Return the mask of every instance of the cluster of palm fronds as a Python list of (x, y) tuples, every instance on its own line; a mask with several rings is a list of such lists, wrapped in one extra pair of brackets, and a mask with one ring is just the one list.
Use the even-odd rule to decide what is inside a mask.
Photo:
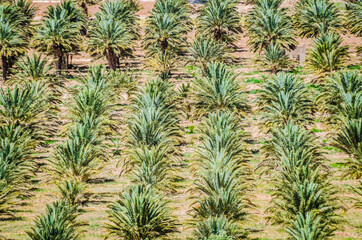
[(163, 190), (172, 190), (172, 166), (175, 162), (177, 155), (177, 150), (176, 145), (179, 145), (180, 131), (178, 124), (179, 120), (173, 103), (174, 95), (172, 89), (172, 85), (166, 81), (158, 79), (156, 80), (151, 80), (136, 93), (133, 99), (131, 109), (131, 114), (128, 121), (127, 134), (127, 150), (124, 168), (132, 171), (131, 179), (137, 184), (128, 188), (120, 195), (120, 199), (110, 206), (109, 219), (111, 223), (107, 225), (110, 234), (120, 238), (133, 240), (138, 239), (148, 239), (162, 237), (168, 237), (170, 233), (177, 231), (175, 218), (172, 215), (167, 201), (163, 200), (164, 196), (159, 192)]
[(280, 74), (266, 81), (262, 86), (259, 104), (261, 110), (264, 115), (263, 123), (271, 133), (271, 138), (263, 147), (265, 158), (260, 165), (266, 168), (266, 172), (272, 172), (274, 189), (273, 200), (273, 206), (268, 209), (272, 214), (271, 218), (273, 222), (283, 224), (292, 239), (325, 239), (333, 235), (342, 219), (337, 213), (341, 206), (338, 199), (333, 195), (337, 192), (326, 177), (327, 168), (324, 164), (324, 160), (312, 132), (304, 128), (305, 124), (311, 121), (313, 108), (312, 103), (309, 99), (310, 95), (306, 86), (294, 74)]
[(320, 102), (327, 114), (329, 114), (328, 120), (335, 126), (338, 126), (339, 130), (334, 138), (334, 145), (350, 156), (345, 163), (347, 170), (345, 175), (353, 178), (360, 179), (362, 176), (362, 76), (356, 71), (340, 71), (332, 75), (323, 86), (323, 91), (319, 98)]
[(236, 116), (232, 113), (218, 111), (208, 115), (201, 124), (199, 128), (201, 135), (200, 139), (202, 143), (198, 146), (195, 158), (196, 191), (200, 194), (194, 204), (193, 209), (194, 224), (197, 228), (194, 232), (195, 239), (214, 239), (211, 237), (226, 235), (224, 239), (238, 239), (247, 235), (247, 231), (241, 227), (248, 215), (248, 210), (252, 205), (247, 196), (249, 190), (248, 181), (250, 177), (251, 169), (248, 163), (248, 153), (243, 143), (244, 134)]

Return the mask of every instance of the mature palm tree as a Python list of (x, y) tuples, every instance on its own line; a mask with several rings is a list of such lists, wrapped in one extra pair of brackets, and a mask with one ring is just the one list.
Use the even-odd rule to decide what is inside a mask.
[(191, 45), (189, 49), (190, 57), (189, 61), (198, 64), (205, 72), (207, 69), (207, 64), (214, 61), (214, 62), (218, 61), (223, 62), (230, 60), (230, 57), (226, 54), (229, 52), (226, 44), (217, 41), (210, 37), (201, 36), (197, 38)]
[(258, 61), (262, 63), (263, 66), (271, 71), (272, 73), (276, 75), (281, 69), (286, 68), (291, 66), (291, 61), (289, 57), (286, 52), (286, 50), (282, 48), (277, 44), (272, 43), (274, 44), (269, 45), (265, 50), (264, 48), (264, 52), (261, 57)]
[(34, 227), (32, 227), (31, 231), (27, 231), (28, 236), (33, 240), (50, 239), (55, 239), (74, 240), (79, 239), (79, 232), (76, 228), (80, 226), (76, 219), (78, 215), (77, 210), (77, 206), (72, 206), (68, 205), (65, 201), (58, 201), (47, 205), (46, 213), (41, 215), (36, 218)]
[(304, 124), (307, 122), (311, 122), (312, 118), (313, 105), (310, 99), (310, 94), (307, 87), (299, 78), (292, 74), (279, 73), (279, 74), (268, 79), (262, 86), (261, 92), (259, 96), (258, 103), (259, 109), (263, 115), (263, 119), (262, 123), (268, 131), (272, 127), (284, 126), (290, 122), (294, 122), (296, 124)]
[(56, 14), (52, 17), (47, 17), (44, 21), (43, 25), (39, 28), (38, 35), (35, 36), (34, 42), (34, 46), (41, 51), (54, 56), (56, 69), (58, 74), (60, 74), (62, 69), (64, 69), (66, 55), (71, 52), (76, 51), (79, 47), (78, 45), (80, 40), (79, 33), (80, 29), (80, 25), (76, 22), (70, 22), (70, 21), (67, 15), (67, 11), (64, 9), (58, 14)]
[(5, 21), (0, 24), (0, 51), (2, 66), (2, 75), (3, 81), (6, 81), (7, 79), (9, 68), (9, 61), (11, 57), (17, 57), (24, 53), (27, 48), (28, 44), (24, 35), (20, 33), (20, 29), (18, 29), (16, 25), (13, 24), (9, 21)]
[(233, 43), (237, 38), (237, 34), (242, 33), (241, 24), (241, 16), (237, 10), (237, 5), (238, 1), (234, 0), (209, 0), (199, 11), (199, 16), (197, 20), (197, 34), (208, 36), (213, 38), (217, 41), (220, 41), (228, 43)]
[(144, 37), (145, 44), (145, 48), (148, 49), (150, 55), (151, 55), (160, 49), (163, 53), (168, 50), (173, 51), (176, 53), (181, 53), (187, 41), (186, 35), (188, 30), (183, 22), (180, 22), (178, 16), (172, 13), (159, 13), (150, 16), (147, 20), (147, 25), (145, 31), (145, 39)]
[(109, 69), (116, 70), (119, 57), (130, 56), (133, 50), (132, 37), (126, 25), (120, 21), (116, 21), (100, 16), (98, 16), (90, 30), (89, 37), (89, 41), (87, 44), (87, 48), (91, 55), (98, 58), (102, 57), (106, 57), (108, 63)]
[[(349, 30), (352, 34), (354, 34), (359, 37), (361, 37), (362, 35), (362, 2), (361, 0), (357, 0), (355, 1), (351, 1), (347, 3), (346, 4), (347, 13), (346, 20), (346, 25)], [(360, 55), (362, 52), (362, 46), (357, 46), (357, 51)]]
[(22, 78), (24, 77), (36, 81), (38, 81), (44, 78), (46, 78), (50, 76), (52, 67), (49, 63), (49, 59), (45, 58), (43, 58), (41, 54), (36, 55), (38, 54), (33, 53), (31, 57), (27, 55), (19, 62), (17, 64), (20, 70), (20, 74)]
[(312, 49), (307, 53), (307, 58), (306, 63), (308, 68), (320, 74), (325, 74), (329, 73), (330, 74), (334, 71), (342, 68), (346, 62), (348, 58), (348, 46), (340, 46), (343, 40), (338, 34), (332, 33), (327, 34), (323, 34), (319, 37), (314, 40), (314, 44)]
[(247, 17), (247, 26), (249, 39), (248, 44), (254, 52), (259, 52), (266, 48), (271, 44), (277, 44), (281, 47), (288, 50), (296, 48), (297, 43), (294, 37), (292, 26), (291, 19), (287, 14), (287, 9), (285, 8), (277, 9), (281, 2), (282, 1), (258, 0), (258, 4), (256, 4), (252, 11)]
[(296, 10), (297, 10), (294, 16), (295, 28), (298, 32), (301, 37), (312, 38), (321, 36), (323, 34), (330, 33), (334, 33), (342, 30), (343, 26), (343, 22), (342, 15), (337, 7), (333, 3), (328, 0), (302, 0), (297, 3)]
[(128, 188), (120, 197), (120, 199), (115, 202), (110, 206), (109, 213), (109, 219), (110, 223), (106, 226), (109, 232), (109, 235), (128, 240), (153, 239), (159, 239), (157, 238), (167, 239), (171, 233), (177, 232), (177, 226), (175, 218), (171, 214), (170, 208), (168, 206), (168, 202), (164, 200), (162, 195), (158, 194), (149, 187), (139, 185)]
[(206, 71), (203, 71), (203, 75), (196, 78), (194, 84), (194, 100), (196, 105), (197, 111), (197, 115), (203, 115), (207, 113), (213, 112), (217, 110), (232, 111), (236, 111), (240, 114), (248, 109), (245, 99), (243, 97), (243, 93), (237, 81), (237, 75), (223, 63), (217, 62), (211, 62), (207, 67)]
[(118, 0), (114, 1), (112, 0), (108, 0), (103, 2), (100, 6), (100, 12), (98, 12), (96, 16), (101, 16), (107, 19), (113, 19), (114, 21), (118, 21), (126, 25), (129, 32), (133, 35), (133, 39), (139, 39), (139, 29), (140, 31), (139, 22), (139, 18), (136, 13), (141, 9), (139, 2), (136, 0)]

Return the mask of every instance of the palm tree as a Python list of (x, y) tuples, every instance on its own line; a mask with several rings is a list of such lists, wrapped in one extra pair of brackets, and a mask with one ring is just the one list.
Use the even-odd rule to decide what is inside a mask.
[(78, 23), (70, 22), (66, 14), (66, 10), (63, 9), (59, 15), (55, 15), (54, 18), (45, 18), (43, 25), (39, 29), (38, 34), (34, 40), (34, 46), (42, 52), (53, 55), (55, 62), (56, 70), (59, 75), (64, 68), (66, 54), (77, 50), (80, 39), (79, 35), (80, 27)]
[(89, 40), (87, 48), (91, 55), (97, 57), (97, 58), (105, 56), (107, 60), (109, 68), (116, 71), (117, 63), (119, 62), (118, 58), (120, 57), (132, 55), (133, 48), (133, 44), (131, 43), (132, 37), (128, 29), (125, 24), (118, 21), (114, 21), (101, 16), (98, 16), (94, 22), (89, 34)]
[(216, 61), (225, 62), (231, 58), (227, 55), (228, 51), (228, 48), (226, 44), (221, 42), (217, 42), (217, 41), (210, 37), (201, 36), (196, 38), (189, 49), (190, 57), (189, 61), (197, 64), (202, 67), (204, 71), (207, 71), (207, 64), (214, 61), (215, 63)]
[(31, 57), (27, 55), (18, 63), (17, 64), (20, 70), (20, 74), (22, 78), (24, 77), (29, 78), (32, 80), (37, 81), (41, 80), (41, 79), (49, 77), (51, 74), (51, 70), (52, 68), (50, 64), (49, 66), (49, 59), (45, 58), (43, 58), (41, 54), (38, 55), (34, 53)]
[(194, 100), (196, 105), (197, 111), (197, 115), (201, 116), (207, 113), (213, 112), (217, 110), (236, 111), (241, 115), (241, 111), (246, 111), (248, 108), (246, 102), (243, 97), (243, 93), (237, 81), (237, 75), (223, 63), (216, 62), (212, 62), (207, 65), (207, 70), (203, 71), (203, 75), (195, 79), (194, 86)]
[(83, 14), (86, 16), (88, 16), (88, 7), (94, 5), (98, 3), (98, 0), (75, 0), (76, 4), (83, 10)]
[(0, 51), (2, 66), (2, 75), (3, 81), (6, 81), (7, 79), (9, 68), (9, 61), (11, 57), (17, 57), (23, 53), (24, 53), (27, 48), (27, 42), (25, 36), (20, 33), (16, 26), (10, 22), (2, 22), (0, 25)]
[(295, 28), (298, 32), (301, 37), (312, 38), (321, 36), (322, 34), (333, 33), (337, 32), (343, 28), (342, 16), (339, 9), (335, 5), (334, 3), (329, 2), (329, 0), (302, 0), (297, 3), (296, 12), (294, 16)]
[(31, 240), (51, 239), (70, 239), (74, 240), (79, 239), (79, 233), (76, 228), (80, 226), (76, 219), (78, 215), (77, 210), (77, 206), (72, 206), (68, 205), (65, 201), (58, 201), (47, 205), (46, 213), (40, 216), (39, 215), (35, 221), (35, 225), (30, 231), (26, 231)]
[[(346, 25), (349, 30), (352, 34), (354, 34), (359, 37), (361, 37), (362, 35), (362, 2), (361, 0), (357, 0), (355, 1), (351, 1), (347, 3), (346, 4), (347, 13), (346, 20)], [(362, 52), (362, 48), (361, 46), (357, 46), (357, 51), (360, 55)]]
[(177, 232), (177, 226), (175, 218), (171, 214), (170, 208), (167, 206), (168, 202), (164, 200), (162, 195), (158, 194), (150, 188), (140, 185), (130, 187), (121, 195), (119, 200), (118, 200), (109, 207), (109, 219), (110, 223), (106, 225), (109, 232), (109, 235), (128, 240), (153, 239), (164, 238), (168, 238), (171, 233)]
[(273, 43), (269, 45), (265, 50), (264, 48), (264, 52), (262, 55), (260, 60), (257, 61), (260, 61), (263, 65), (263, 66), (267, 68), (275, 75), (282, 69), (291, 66), (291, 61), (285, 50), (278, 45)]
[(312, 102), (310, 99), (310, 94), (307, 87), (299, 78), (292, 74), (279, 73), (279, 74), (268, 79), (262, 86), (261, 92), (258, 99), (258, 106), (263, 115), (263, 119), (262, 123), (266, 128), (267, 130), (274, 127), (284, 126), (290, 122), (294, 122), (296, 124), (304, 124), (312, 121), (312, 117), (313, 107)]
[(248, 44), (254, 52), (259, 52), (264, 49), (268, 48), (269, 44), (278, 44), (280, 47), (288, 50), (296, 48), (297, 43), (294, 37), (292, 25), (290, 17), (287, 14), (287, 9), (285, 8), (278, 9), (278, 8), (282, 1), (258, 0), (257, 3), (251, 12), (247, 17), (246, 26), (248, 30), (248, 35), (249, 37)]
[(314, 40), (314, 45), (312, 50), (307, 53), (307, 58), (306, 63), (308, 68), (320, 74), (332, 73), (333, 71), (338, 70), (342, 68), (346, 62), (348, 58), (348, 46), (341, 46), (343, 39), (339, 35), (334, 33), (324, 34)]
[(327, 225), (326, 223), (321, 224), (321, 218), (317, 216), (317, 217), (312, 215), (314, 214), (308, 212), (305, 217), (301, 214), (298, 215), (296, 220), (292, 221), (292, 226), (287, 227), (286, 232), (295, 240), (302, 240), (307, 239), (322, 240), (334, 235), (332, 233), (330, 230), (326, 229)]
[(234, 0), (228, 0), (224, 1), (220, 0), (209, 0), (199, 11), (199, 15), (197, 21), (197, 35), (203, 35), (208, 36), (213, 38), (217, 41), (221, 41), (227, 43), (233, 43), (237, 38), (237, 34), (242, 33), (241, 24), (241, 16), (237, 10), (237, 5), (238, 1)]
[(150, 55), (153, 55), (158, 49), (164, 52), (168, 50), (178, 53), (182, 52), (185, 44), (187, 40), (186, 36), (188, 29), (184, 23), (179, 21), (179, 17), (172, 13), (158, 13), (150, 16), (147, 20), (146, 24), (144, 43), (145, 41), (145, 48), (148, 49)]
[(339, 124), (340, 120), (347, 119), (357, 119), (362, 117), (361, 105), (362, 103), (362, 78), (358, 71), (339, 71), (334, 73), (331, 77), (327, 78), (325, 84), (322, 85), (322, 93), (318, 96), (317, 101), (317, 105), (322, 106), (322, 110), (326, 112), (330, 116), (328, 119), (329, 122)]
[(178, 59), (177, 55), (170, 50), (163, 51), (161, 50), (156, 50), (156, 48), (150, 60), (149, 58), (147, 64), (148, 65), (158, 73), (159, 77), (163, 80), (170, 78), (173, 69), (174, 71), (176, 64), (176, 63)]
[(62, 196), (62, 199), (70, 206), (75, 206), (81, 204), (84, 193), (85, 187), (84, 183), (81, 182), (77, 180), (68, 180), (70, 179), (62, 181), (62, 183), (57, 185), (58, 189)]
[(197, 223), (197, 227), (195, 231), (194, 229), (193, 236), (197, 239), (224, 239), (222, 240), (240, 239), (245, 238), (245, 236), (240, 229), (238, 229), (237, 225), (230, 221), (226, 218), (222, 216), (218, 217), (210, 217), (204, 220)]
[(360, 119), (356, 119), (346, 120), (341, 123), (343, 124), (334, 139), (334, 146), (340, 149), (344, 152), (350, 156), (345, 162), (345, 166), (347, 167), (347, 172), (343, 175), (358, 179), (362, 178), (362, 117), (358, 118)]
[(139, 23), (139, 18), (136, 13), (142, 8), (137, 0), (118, 0), (114, 1), (112, 0), (108, 0), (103, 2), (100, 6), (100, 11), (95, 15), (98, 17), (102, 17), (106, 19), (113, 19), (113, 21), (118, 21), (126, 25), (129, 32), (133, 36), (132, 39), (139, 39), (139, 32), (140, 28)]

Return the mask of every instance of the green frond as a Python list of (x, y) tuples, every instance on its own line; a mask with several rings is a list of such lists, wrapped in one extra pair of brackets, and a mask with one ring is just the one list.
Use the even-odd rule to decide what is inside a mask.
[(175, 217), (171, 215), (171, 210), (168, 206), (168, 202), (163, 199), (163, 196), (158, 194), (149, 187), (138, 185), (127, 188), (120, 197), (121, 198), (109, 206), (109, 219), (110, 223), (106, 225), (109, 232), (109, 235), (128, 240), (149, 239), (155, 239), (160, 238), (165, 239), (169, 239), (171, 234), (177, 231), (177, 223)]

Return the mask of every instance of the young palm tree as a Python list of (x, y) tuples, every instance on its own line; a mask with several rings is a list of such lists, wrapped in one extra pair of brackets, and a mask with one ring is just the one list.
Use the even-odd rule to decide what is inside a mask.
[(45, 58), (43, 58), (41, 54), (38, 55), (34, 53), (32, 54), (34, 55), (30, 56), (26, 55), (21, 61), (17, 63), (18, 68), (19, 66), (20, 72), (20, 77), (23, 78), (25, 77), (34, 81), (38, 81), (47, 77), (51, 76), (51, 71), (52, 67), (49, 63), (49, 59)]
[(269, 45), (265, 50), (264, 48), (264, 52), (262, 55), (260, 60), (257, 60), (262, 63), (264, 67), (268, 69), (275, 75), (281, 70), (281, 69), (286, 68), (291, 66), (291, 61), (285, 50), (278, 45), (273, 43)]
[(102, 166), (102, 162), (107, 160), (106, 148), (99, 133), (92, 129), (95, 127), (87, 124), (76, 124), (73, 129), (70, 129), (70, 133), (68, 133), (68, 140), (58, 145), (54, 151), (54, 156), (52, 160), (50, 160), (51, 166), (56, 178), (61, 179), (65, 177), (78, 179), (83, 182), (89, 181), (95, 173), (97, 173)]
[(326, 229), (327, 225), (326, 223), (321, 224), (321, 218), (317, 216), (316, 218), (312, 213), (307, 213), (305, 217), (301, 214), (298, 215), (296, 220), (292, 221), (292, 226), (287, 227), (286, 231), (290, 235), (292, 239), (297, 240), (311, 239), (318, 240), (322, 240), (327, 238), (333, 236), (332, 232), (329, 231), (331, 230)]
[(214, 38), (217, 41), (228, 43), (233, 43), (237, 39), (237, 35), (242, 32), (241, 25), (241, 16), (238, 12), (236, 7), (238, 2), (234, 0), (209, 0), (199, 11), (199, 16), (197, 20), (197, 34), (206, 36)]
[(307, 58), (306, 62), (308, 68), (320, 74), (332, 73), (333, 71), (338, 70), (342, 68), (346, 62), (348, 58), (348, 46), (341, 46), (343, 39), (339, 35), (334, 33), (324, 34), (314, 40), (314, 45), (312, 50), (307, 53)]
[(113, 21), (112, 19), (108, 19), (104, 17), (97, 17), (91, 29), (90, 29), (88, 46), (87, 47), (91, 55), (98, 58), (102, 57), (106, 57), (108, 64), (109, 68), (116, 71), (117, 64), (119, 61), (119, 57), (129, 56), (132, 55), (133, 47), (131, 42), (132, 36), (129, 31), (125, 24), (124, 24), (119, 21)]
[(237, 225), (230, 221), (226, 218), (222, 216), (218, 217), (210, 217), (204, 220), (197, 223), (196, 230), (194, 230), (193, 235), (196, 239), (207, 239), (211, 240), (212, 239), (217, 240), (217, 239), (221, 240), (241, 239), (246, 237), (244, 233), (239, 229)]
[(169, 147), (165, 146), (154, 146), (150, 147), (144, 146), (140, 148), (134, 148), (130, 150), (129, 162), (128, 164), (133, 167), (134, 177), (135, 182), (158, 189), (172, 189), (171, 174), (171, 170), (170, 168), (173, 161), (167, 156), (169, 151)]
[(281, 47), (288, 50), (296, 48), (297, 43), (294, 37), (292, 25), (290, 17), (287, 14), (287, 9), (283, 8), (279, 9), (281, 1), (262, 0), (258, 0), (257, 3), (251, 12), (247, 17), (247, 26), (249, 39), (248, 44), (254, 52), (259, 52), (266, 48), (271, 44), (277, 44)]
[(230, 58), (227, 54), (229, 49), (225, 43), (219, 42), (210, 37), (201, 36), (196, 38), (189, 49), (190, 57), (189, 61), (198, 65), (205, 71), (207, 71), (207, 64), (214, 61), (214, 62), (218, 61), (223, 62), (230, 60)]
[(133, 100), (133, 108), (132, 106), (133, 114), (129, 117), (128, 137), (129, 135), (128, 143), (130, 147), (153, 146), (169, 145), (173, 149), (179, 140), (180, 136), (179, 120), (176, 112), (175, 111), (175, 107), (172, 102), (174, 97), (173, 97), (171, 85), (167, 82), (160, 80), (149, 81), (144, 88), (140, 90)]
[(194, 86), (194, 100), (196, 105), (197, 115), (201, 116), (207, 113), (213, 112), (217, 110), (236, 111), (240, 114), (248, 109), (247, 105), (243, 97), (243, 93), (237, 81), (237, 75), (223, 63), (216, 62), (212, 62), (207, 65), (207, 70), (203, 71), (203, 75), (195, 79)]
[(342, 126), (334, 139), (334, 146), (340, 149), (350, 156), (345, 162), (345, 167), (347, 167), (347, 172), (343, 175), (358, 179), (362, 178), (362, 116), (358, 119), (354, 119), (348, 120), (342, 122)]
[(48, 98), (48, 94), (46, 89), (46, 85), (40, 82), (35, 82), (37, 83), (26, 84), (22, 86), (15, 85), (12, 90), (8, 87), (0, 90), (0, 123), (5, 124), (10, 124), (19, 125), (30, 131), (34, 139), (44, 139), (45, 135), (47, 135), (47, 130), (46, 112), (49, 107)]
[(262, 86), (258, 101), (259, 110), (263, 113), (263, 125), (268, 129), (275, 127), (284, 126), (290, 122), (294, 122), (296, 124), (304, 124), (312, 120), (313, 107), (307, 87), (299, 78), (292, 74), (279, 73), (279, 74), (268, 79)]
[(27, 48), (27, 43), (26, 38), (20, 31), (15, 24), (11, 23), (9, 20), (1, 21), (0, 28), (0, 51), (2, 66), (2, 75), (3, 81), (7, 80), (10, 64), (9, 62), (11, 57), (17, 57), (23, 53), (24, 53)]
[(58, 189), (62, 196), (63, 201), (65, 201), (68, 205), (73, 206), (74, 206), (78, 205), (82, 203), (82, 199), (84, 194), (85, 186), (83, 183), (77, 180), (65, 180), (60, 184), (58, 185)]
[(106, 226), (109, 232), (109, 235), (128, 240), (153, 239), (167, 239), (171, 233), (177, 232), (177, 226), (175, 218), (171, 214), (171, 212), (167, 201), (163, 200), (163, 196), (158, 194), (150, 188), (140, 185), (130, 187), (121, 195), (119, 200), (118, 200), (109, 207), (109, 219), (110, 223)]
[(322, 86), (322, 93), (318, 96), (317, 100), (317, 104), (321, 106), (326, 113), (330, 116), (327, 120), (332, 123), (338, 122), (344, 119), (355, 119), (362, 118), (362, 113), (361, 109), (362, 103), (362, 76), (356, 71), (338, 71), (330, 77), (326, 79), (327, 81)]
[(162, 80), (165, 80), (171, 77), (172, 70), (174, 70), (178, 59), (178, 57), (173, 51), (169, 50), (164, 51), (155, 49), (155, 50), (152, 57), (151, 58), (147, 60), (147, 65), (149, 65), (158, 75)]
[(76, 219), (78, 215), (77, 210), (77, 206), (72, 206), (68, 205), (65, 201), (58, 201), (47, 205), (46, 213), (42, 215), (37, 217), (35, 221), (35, 225), (30, 231), (26, 231), (31, 240), (51, 239), (55, 239), (74, 240), (79, 239), (79, 233), (77, 230), (80, 224), (78, 223)]
[(318, 37), (323, 34), (339, 32), (343, 27), (342, 15), (337, 7), (333, 3), (328, 0), (302, 0), (297, 3), (296, 8), (296, 12), (294, 16), (295, 28), (298, 32), (301, 37), (312, 38)]

